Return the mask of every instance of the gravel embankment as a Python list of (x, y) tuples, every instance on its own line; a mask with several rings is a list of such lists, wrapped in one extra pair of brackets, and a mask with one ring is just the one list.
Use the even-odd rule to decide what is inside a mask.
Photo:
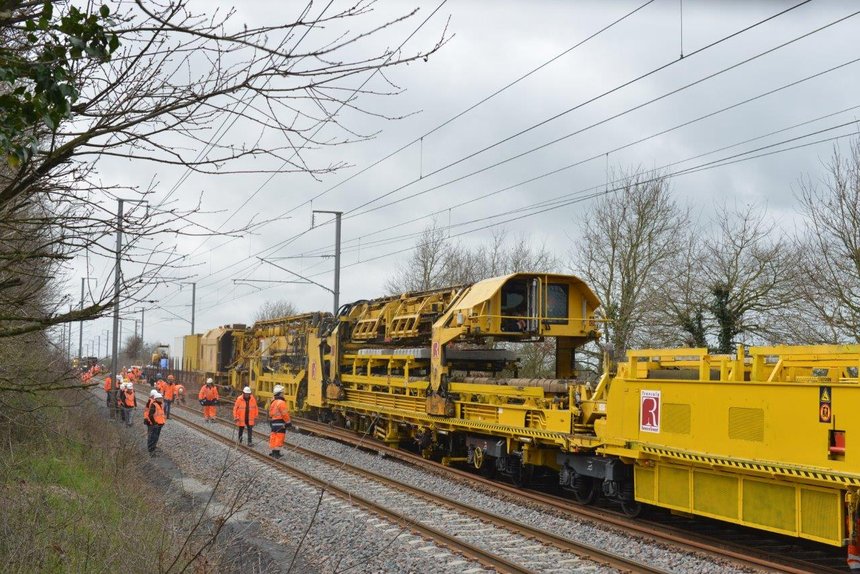
[[(180, 486), (205, 503), (216, 485), (212, 514), (235, 514), (228, 524), (235, 523), (233, 544), (241, 557), (242, 539), (253, 539), (259, 549), (261, 537), (270, 543), (276, 559), (263, 572), (288, 572), (293, 555), (298, 554), (292, 572), (362, 572), (471, 573), (488, 572), (483, 567), (411, 533), (404, 527), (379, 518), (328, 493), (321, 496), (319, 489), (252, 459), (237, 450), (218, 443), (174, 420), (165, 425), (159, 445), (161, 456), (170, 458), (181, 471)], [(265, 441), (261, 435), (256, 438), (261, 447)]]
[[(301, 545), (294, 571), (308, 571), (405, 572), (481, 572), (482, 567), (411, 533), (402, 526), (381, 519), (326, 493), (321, 497), (318, 489), (244, 456), (240, 452), (210, 440), (176, 421), (169, 421), (159, 446), (177, 465), (182, 475), (181, 488), (196, 494), (198, 498), (208, 498), (213, 484), (221, 478), (215, 497), (221, 511), (234, 500), (241, 501), (241, 512), (230, 522), (244, 524), (238, 531), (240, 541), (243, 529), (251, 530), (257, 543), (269, 541), (281, 571), (286, 571), (297, 546)], [(350, 446), (315, 436), (288, 432), (287, 462), (304, 461), (312, 472), (337, 482), (350, 481), (351, 473), (291, 452), (288, 444), (297, 444), (437, 494), (494, 512), (534, 526), (676, 572), (731, 573), (751, 570), (630, 535), (609, 526), (532, 507), (527, 503), (512, 500), (503, 493), (492, 493), (404, 463), (362, 451)], [(560, 558), (550, 553), (542, 564), (529, 564), (544, 572), (585, 572), (606, 571), (590, 562)], [(409, 517), (425, 521), (434, 509), (409, 510)], [(267, 453), (267, 434), (258, 431), (256, 438), (257, 449)], [(455, 519), (442, 513), (437, 519), (456, 528)], [(466, 521), (460, 528), (467, 534), (476, 528)], [(229, 428), (213, 424), (227, 434)]]
[(490, 493), (423, 469), (412, 467), (402, 462), (375, 455), (338, 442), (314, 436), (292, 433), (288, 435), (288, 443), (296, 444), (406, 483), (419, 486), (427, 491), (478, 507), (554, 533), (604, 549), (675, 572), (693, 572), (705, 574), (748, 573), (752, 570), (685, 550), (674, 548), (623, 532), (613, 527), (574, 517), (566, 517), (522, 503), (513, 501), (502, 493)]

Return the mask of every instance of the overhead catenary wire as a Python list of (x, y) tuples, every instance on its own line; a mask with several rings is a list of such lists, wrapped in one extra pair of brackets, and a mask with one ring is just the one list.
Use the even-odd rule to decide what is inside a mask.
[[(656, 0), (647, 0), (647, 1), (601, 28), (549, 59), (489, 94), (463, 110), (379, 159), (309, 199), (289, 209), (277, 217), (282, 217), (294, 212), (298, 209), (313, 202), (379, 165), (399, 154), (417, 143), (423, 143), (424, 139), (440, 130), (524, 80), (614, 27), (654, 2)], [(423, 167), (419, 172), (419, 179), (423, 177)]]
[[(648, 0), (559, 53), (499, 88), (493, 92), (409, 142), (331, 187), (298, 205), (285, 211), (271, 219), (272, 221), (280, 219), (294, 212), (302, 206), (307, 205), (395, 156), (418, 142), (422, 142), (425, 137), (433, 134), (531, 76), (624, 21), (654, 2), (654, 0)], [(274, 178), (274, 174), (265, 180), (254, 193), (255, 195), (259, 191)], [(218, 247), (222, 247), (235, 239), (231, 239)], [(241, 261), (231, 266), (241, 264)], [(265, 249), (257, 254), (263, 253)]]
[[(661, 178), (673, 178), (727, 166), (737, 163), (751, 160), (856, 136), (856, 130), (834, 136), (775, 150), (773, 148), (814, 135), (858, 124), (855, 120), (770, 144), (686, 168), (667, 173), (661, 173), (653, 178), (642, 180), (643, 183)], [(534, 204), (530, 213), (523, 213), (523, 207), (453, 225), (452, 227), (461, 227), (468, 224), (481, 222), (508, 215), (513, 216), (505, 220), (489, 223), (451, 235), (448, 239), (453, 239), (500, 225), (531, 217), (621, 190), (624, 186), (616, 185), (620, 181), (610, 182), (613, 186), (607, 189), (604, 182), (597, 185)], [(363, 259), (362, 261), (346, 265), (343, 268), (349, 268), (414, 250), (414, 245)], [(702, 154), (674, 162), (655, 169), (659, 171), (668, 166), (675, 165), (719, 151), (714, 150)], [(201, 312), (214, 308), (227, 300), (223, 298), (209, 306), (201, 308)], [(230, 300), (234, 300), (251, 294), (246, 293)], [(327, 272), (309, 275), (313, 277), (323, 275)], [(725, 146), (717, 149), (726, 149), (733, 146)], [(396, 242), (402, 244), (402, 238)], [(260, 291), (271, 289), (267, 287)]]
[[(277, 246), (273, 246), (273, 248), (267, 248), (260, 252), (258, 253), (264, 253), (268, 251), (270, 251)], [(240, 261), (239, 263), (238, 263), (227, 267), (232, 267), (241, 263)], [(738, 32), (732, 35), (737, 35)], [(773, 17), (773, 16), (769, 18), (772, 19)], [(227, 268), (222, 268), (222, 269), (226, 269)], [(800, 4), (797, 6), (801, 5), (803, 4)], [(283, 243), (282, 241), (281, 243)]]
[[(426, 174), (425, 178), (440, 173), (523, 135), (581, 108), (654, 75), (679, 63), (681, 59), (672, 60), (654, 68), (597, 95), (592, 97), (514, 133), (444, 165)], [(688, 54), (683, 61), (687, 61), (693, 57), (744, 33), (792, 11), (812, 1), (804, 0), (779, 12), (712, 42)], [(421, 179), (414, 179), (394, 189), (382, 194), (347, 211), (345, 216), (421, 181)], [(751, 60), (776, 50), (856, 15), (858, 11), (775, 47), (767, 52), (754, 56)], [(740, 62), (734, 66), (742, 65), (747, 62)], [(723, 70), (713, 75), (719, 75)]]
[[(613, 154), (677, 130), (694, 124), (809, 81), (859, 62), (860, 58), (850, 60), (745, 99), (638, 139), (551, 170), (468, 200), (456, 203), (405, 221), (364, 233), (359, 238), (346, 240), (341, 244), (347, 246), (358, 241), (366, 241), (368, 237), (444, 213), (522, 186), (558, 173)], [(779, 129), (735, 145), (739, 145), (770, 136), (857, 109), (860, 105), (853, 105), (849, 107)], [(300, 253), (307, 256), (326, 250), (331, 249), (330, 245)], [(457, 181), (453, 180), (430, 188), (433, 191)], [(344, 247), (344, 252), (350, 251), (348, 247)], [(373, 245), (372, 241), (365, 245)]]
[[(442, 0), (439, 4), (398, 47), (389, 54), (379, 66), (374, 68), (373, 72), (356, 88), (352, 90), (351, 94), (342, 100), (333, 112), (329, 113), (322, 105), (318, 104), (321, 110), (326, 117), (318, 122), (316, 129), (309, 137), (304, 139), (298, 149), (294, 149), (292, 155), (281, 164), (280, 168), (273, 173), (252, 193), (248, 196), (238, 208), (234, 209), (221, 225), (215, 231), (219, 231), (225, 225), (258, 194), (262, 191), (266, 184), (272, 180), (274, 176), (304, 149), (308, 142), (313, 140), (326, 125), (365, 87), (394, 56), (402, 50), (406, 43), (414, 37), (449, 0)], [(213, 235), (209, 235), (191, 252), (190, 256), (206, 243)], [(283, 219), (283, 215), (275, 219)], [(326, 7), (330, 6), (333, 0)]]
[[(660, 100), (707, 81), (724, 73), (776, 51), (857, 15), (859, 10), (822, 26), (725, 68), (650, 100), (572, 133), (479, 169), (429, 189), (375, 208), (355, 213), (359, 209), (391, 195), (425, 179), (459, 164), (501, 144), (557, 119), (573, 111), (669, 67), (680, 60), (675, 60), (668, 62), (564, 111), (494, 143), (451, 162), (418, 179), (414, 179), (344, 212), (344, 219), (348, 219), (405, 201), (447, 185), (487, 171), (564, 140)], [(721, 38), (690, 53), (685, 60), (691, 57), (791, 11), (812, 1), (804, 1)], [(258, 253), (270, 253), (288, 245), (309, 232), (312, 229), (305, 229)]]
[[(612, 181), (606, 182), (552, 198), (492, 215), (474, 219), (447, 226), (443, 228), (448, 230), (474, 223), (522, 212), (529, 209), (542, 209), (551, 205), (557, 205), (560, 201), (566, 205), (567, 200), (578, 195), (598, 192), (602, 186), (605, 191), (610, 184), (616, 185), (624, 181), (624, 177)], [(666, 164), (656, 169), (663, 170), (756, 141), (817, 121), (831, 117), (838, 114), (860, 108), (859, 104), (833, 113), (829, 114), (738, 142)], [(858, 120), (852, 120), (767, 145), (716, 161), (729, 161), (747, 155), (810, 137), (857, 124)], [(371, 246), (380, 246), (395, 243), (401, 243), (407, 239), (420, 237), (423, 232), (412, 232), (371, 242)], [(701, 171), (703, 167), (709, 167), (712, 161), (689, 169)], [(564, 171), (565, 167), (548, 172), (547, 175), (554, 175)], [(688, 174), (686, 169), (675, 172), (671, 176)], [(353, 250), (348, 248), (343, 251), (347, 253)], [(616, 187), (610, 192), (620, 189)], [(527, 213), (524, 217), (531, 216)], [(364, 259), (368, 261), (373, 259)]]
[[(424, 27), (447, 2), (447, 0), (442, 0), (432, 12), (403, 40), (396, 50), (392, 50), (383, 62), (382, 67), (395, 56), (405, 45), (410, 40)], [(328, 115), (328, 119), (335, 116), (369, 81), (379, 73), (380, 67), (376, 67), (373, 71), (358, 87), (353, 90), (351, 95), (340, 102), (339, 107), (333, 113)], [(274, 173), (255, 191), (220, 225), (216, 231), (220, 230), (230, 219), (235, 214), (252, 200), (274, 176)], [(294, 150), (293, 158), (301, 151), (309, 140), (314, 138), (324, 126), (328, 124), (326, 120), (319, 123), (319, 126), (309, 138), (305, 140), (299, 150)], [(186, 257), (190, 257), (210, 238), (208, 237)], [(279, 169), (283, 168), (290, 159), (284, 161)], [(327, 5), (324, 11), (330, 6), (333, 0), (331, 0)], [(310, 29), (308, 29), (305, 34), (306, 36)], [(172, 296), (177, 296), (178, 292)], [(246, 106), (250, 104), (249, 100)]]

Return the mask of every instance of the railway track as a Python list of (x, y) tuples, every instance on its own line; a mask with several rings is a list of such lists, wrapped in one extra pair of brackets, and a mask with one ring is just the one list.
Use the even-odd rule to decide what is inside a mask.
[[(615, 526), (627, 532), (649, 538), (655, 541), (682, 547), (732, 561), (752, 568), (789, 574), (844, 574), (848, 568), (830, 566), (822, 553), (806, 552), (812, 557), (808, 559), (797, 559), (786, 556), (776, 556), (766, 549), (773, 546), (775, 552), (787, 553), (789, 544), (786, 540), (768, 539), (760, 532), (749, 533), (748, 529), (733, 530), (728, 537), (735, 542), (726, 539), (728, 530), (733, 527), (720, 523), (697, 527), (697, 532), (662, 522), (639, 519), (634, 520), (599, 507), (578, 505), (560, 497), (533, 490), (524, 489), (426, 459), (413, 453), (389, 446), (373, 439), (362, 438), (351, 431), (308, 419), (298, 418), (293, 423), (303, 431), (364, 448), (424, 469), (447, 475), (481, 488), (503, 492), (513, 498), (526, 501), (548, 510), (561, 513), (571, 513), (577, 516)], [(746, 534), (754, 538), (741, 539)]]
[[(512, 519), (435, 494), (331, 457), (289, 443), (283, 459), (277, 460), (244, 445), (240, 447), (250, 456), (268, 465), (295, 476), (395, 523), (402, 525), (420, 535), (497, 571), (516, 573), (536, 572), (568, 572), (595, 564), (609, 567), (622, 572), (664, 573), (668, 571), (598, 548), (575, 541)], [(222, 443), (235, 445), (233, 422), (219, 419), (220, 424), (215, 427), (199, 424), (189, 418), (188, 414), (199, 415), (195, 409), (175, 405), (170, 417)]]
[[(667, 521), (631, 520), (620, 513), (597, 507), (579, 505), (560, 497), (533, 490), (526, 490), (512, 485), (482, 477), (467, 471), (443, 465), (404, 450), (388, 446), (371, 438), (360, 436), (351, 431), (315, 421), (296, 417), (293, 424), (302, 431), (369, 450), (420, 468), (455, 478), (485, 491), (502, 492), (511, 498), (563, 516), (571, 515), (613, 526), (626, 533), (677, 548), (682, 548), (719, 559), (725, 559), (748, 568), (790, 574), (810, 573), (835, 574), (848, 572), (846, 568), (832, 566), (838, 562), (816, 551), (806, 552), (805, 558), (792, 558), (789, 553), (798, 553), (797, 549), (789, 549), (789, 540), (767, 539), (759, 532), (749, 533), (748, 529), (734, 529), (721, 523), (705, 525), (695, 523), (678, 526), (680, 519)], [(297, 452), (362, 473), (375, 474), (369, 471), (294, 445), (289, 446)], [(646, 570), (625, 558), (628, 564), (612, 565), (617, 569), (633, 571), (662, 571), (658, 569)], [(591, 555), (602, 550), (586, 545), (586, 550), (577, 550), (567, 547), (571, 553)], [(462, 511), (478, 516), (485, 511), (463, 504)], [(532, 534), (538, 540), (551, 545), (552, 533), (544, 532), (545, 538)], [(396, 488), (387, 477), (376, 475), (377, 479)], [(555, 536), (560, 544), (575, 542)], [(420, 491), (412, 495), (428, 497), (429, 493)], [(516, 522), (511, 528), (530, 527)], [(445, 498), (448, 505), (458, 504)], [(231, 421), (221, 421), (231, 427)], [(187, 407), (191, 412), (199, 412)]]

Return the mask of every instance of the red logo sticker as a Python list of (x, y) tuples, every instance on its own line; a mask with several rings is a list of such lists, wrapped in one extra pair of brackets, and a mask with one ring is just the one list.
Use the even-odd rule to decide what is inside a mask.
[(642, 390), (640, 397), (640, 430), (646, 432), (660, 433), (660, 413), (661, 391), (656, 391)]

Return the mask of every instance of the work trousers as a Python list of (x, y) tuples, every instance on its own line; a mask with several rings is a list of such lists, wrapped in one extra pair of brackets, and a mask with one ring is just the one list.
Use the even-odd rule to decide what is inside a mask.
[(270, 449), (277, 450), (285, 444), (286, 426), (284, 420), (274, 420), (270, 422), (271, 432), (269, 442)]
[(243, 435), (243, 431), (247, 428), (248, 444), (252, 444), (253, 436), (253, 425), (247, 425), (246, 427), (240, 426), (238, 428), (238, 441), (241, 443)]
[(119, 413), (121, 422), (126, 422), (127, 412), (124, 406), (119, 406), (118, 408), (117, 406)]
[(164, 407), (165, 417), (168, 418), (170, 417), (171, 406), (173, 402), (172, 398), (171, 400), (164, 399), (163, 404), (164, 402)]
[(132, 426), (133, 420), (133, 407), (124, 406), (122, 407), (123, 419), (127, 426)]
[(217, 415), (217, 406), (213, 405), (203, 406), (203, 413), (204, 419), (215, 419)]
[(110, 418), (112, 419), (116, 418), (117, 406), (117, 399), (115, 390), (111, 390), (106, 392), (106, 402)]
[(162, 425), (151, 425), (147, 427), (148, 432), (147, 437), (147, 448), (150, 453), (154, 452), (162, 429)]

